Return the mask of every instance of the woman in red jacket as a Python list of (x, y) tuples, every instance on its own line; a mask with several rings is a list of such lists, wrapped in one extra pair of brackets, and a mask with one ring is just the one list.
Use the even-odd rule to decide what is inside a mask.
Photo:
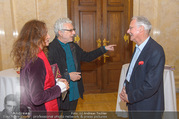
[(31, 113), (37, 112), (41, 111), (45, 112), (46, 117), (50, 116), (51, 119), (53, 115), (52, 115), (47, 112), (53, 112), (51, 111), (59, 112), (58, 107), (57, 98), (60, 97), (61, 93), (65, 91), (69, 88), (68, 82), (64, 79), (58, 79), (56, 84), (54, 77), (51, 67), (49, 63), (45, 54), (47, 50), (44, 50), (47, 48), (45, 47), (49, 45), (49, 39), (50, 37), (47, 32), (47, 28), (45, 23), (41, 21), (37, 20), (31, 20), (24, 25), (20, 33), (16, 42), (14, 43), (12, 53), (13, 59), (15, 63), (16, 67), (20, 67), (21, 68), (20, 73), (20, 81), (21, 91), (20, 100), (21, 104), (27, 106), (33, 112)]

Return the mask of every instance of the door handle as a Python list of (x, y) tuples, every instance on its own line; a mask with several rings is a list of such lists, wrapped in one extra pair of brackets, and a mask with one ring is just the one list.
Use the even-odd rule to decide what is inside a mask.
[[(100, 38), (96, 41), (97, 43), (97, 48), (101, 47), (101, 42)], [(101, 56), (97, 58), (99, 59), (97, 60), (101, 60)]]
[(125, 34), (124, 37), (124, 41), (128, 43), (129, 45), (129, 36)]
[(104, 63), (106, 63), (106, 58), (109, 57), (106, 53), (103, 55), (104, 59)]
[(77, 34), (75, 38), (74, 36), (74, 42), (78, 44), (79, 40), (80, 42), (80, 38)]
[[(109, 43), (109, 40), (108, 42), (105, 38), (103, 41), (103, 46), (107, 46), (107, 43)], [(109, 57), (106, 53), (103, 55), (104, 59), (104, 63), (106, 63), (106, 58)]]
[(98, 48), (101, 47), (101, 42), (100, 38), (95, 42), (97, 42), (97, 46)]

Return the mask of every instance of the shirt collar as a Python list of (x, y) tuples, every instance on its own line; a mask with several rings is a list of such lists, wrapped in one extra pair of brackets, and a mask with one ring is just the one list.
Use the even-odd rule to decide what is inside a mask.
[(143, 43), (138, 46), (136, 43), (136, 47), (140, 49), (140, 51), (142, 51), (148, 41), (150, 37), (150, 35)]
[(65, 46), (69, 43), (66, 44), (62, 42), (58, 39), (59, 43), (63, 46)]

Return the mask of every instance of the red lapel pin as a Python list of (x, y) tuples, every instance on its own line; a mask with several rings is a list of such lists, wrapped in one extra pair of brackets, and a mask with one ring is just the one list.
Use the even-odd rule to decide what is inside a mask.
[(138, 65), (143, 65), (144, 63), (144, 61), (139, 61)]

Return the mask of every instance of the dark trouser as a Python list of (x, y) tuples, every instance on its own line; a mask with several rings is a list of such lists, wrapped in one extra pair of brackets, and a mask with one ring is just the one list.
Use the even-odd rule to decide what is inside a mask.
[(64, 118), (62, 119), (73, 119), (73, 115), (76, 109), (78, 101), (78, 99), (76, 100), (68, 102), (70, 103), (70, 109), (68, 110), (63, 110), (63, 116)]

